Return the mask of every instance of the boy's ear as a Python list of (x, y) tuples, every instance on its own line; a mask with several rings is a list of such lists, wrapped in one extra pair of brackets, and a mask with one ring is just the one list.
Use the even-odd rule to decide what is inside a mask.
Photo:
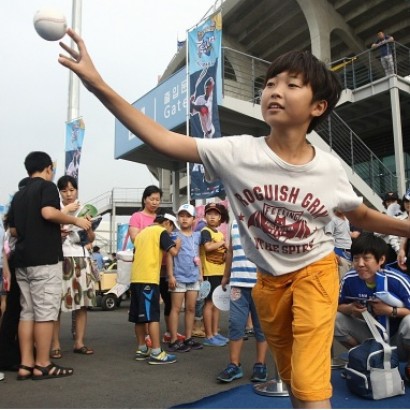
[(45, 170), (48, 177), (50, 181), (52, 181), (54, 172), (53, 167), (51, 164), (50, 166), (48, 166)]
[(312, 116), (316, 117), (320, 117), (326, 110), (328, 106), (328, 102), (325, 100), (321, 100), (313, 103)]
[(379, 262), (380, 266), (384, 265), (384, 264), (386, 261), (386, 256), (384, 255), (383, 254), (380, 258)]

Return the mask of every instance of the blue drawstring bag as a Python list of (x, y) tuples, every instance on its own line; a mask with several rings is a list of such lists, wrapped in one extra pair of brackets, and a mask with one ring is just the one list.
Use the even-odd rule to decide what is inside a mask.
[(399, 361), (398, 354), (396, 346), (391, 346), (383, 340), (374, 323), (375, 321), (380, 328), (380, 324), (367, 312), (364, 312), (363, 315), (372, 333), (375, 338), (367, 339), (361, 344), (349, 350), (348, 355), (348, 363), (346, 366), (346, 379), (349, 390), (353, 393), (364, 398), (376, 400), (391, 397), (398, 395), (405, 394), (404, 382), (401, 377), (398, 369)]

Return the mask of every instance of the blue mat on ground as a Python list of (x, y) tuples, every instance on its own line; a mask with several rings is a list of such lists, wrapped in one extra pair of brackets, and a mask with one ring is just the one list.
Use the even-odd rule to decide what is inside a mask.
[[(173, 407), (181, 409), (187, 408), (192, 409), (258, 409), (263, 408), (284, 409), (288, 409), (292, 408), (289, 397), (267, 397), (259, 395), (253, 392), (252, 384), (248, 384), (236, 387), (224, 392), (209, 396), (194, 402), (183, 404)], [(333, 370), (332, 374), (333, 396), (331, 400), (332, 407), (338, 409), (401, 409), (410, 408), (410, 388), (406, 385), (406, 394), (386, 399), (378, 400), (366, 400), (352, 394), (348, 389), (345, 380), (340, 377), (340, 370)]]

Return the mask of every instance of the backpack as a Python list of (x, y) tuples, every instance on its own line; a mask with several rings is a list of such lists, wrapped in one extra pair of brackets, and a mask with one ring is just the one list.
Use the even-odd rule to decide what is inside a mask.
[(401, 377), (398, 369), (399, 361), (398, 354), (396, 346), (391, 346), (383, 340), (377, 328), (381, 328), (385, 335), (385, 330), (373, 317), (369, 312), (365, 311), (363, 316), (374, 337), (366, 340), (361, 344), (349, 350), (348, 355), (348, 363), (346, 366), (346, 380), (349, 390), (353, 393), (364, 398), (376, 400), (395, 396), (405, 394), (404, 382)]

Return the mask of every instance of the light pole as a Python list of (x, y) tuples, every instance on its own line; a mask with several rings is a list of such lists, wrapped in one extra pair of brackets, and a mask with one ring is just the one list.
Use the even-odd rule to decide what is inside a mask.
[[(80, 85), (79, 78), (73, 74), (73, 72), (69, 69), (69, 87), (68, 98), (67, 121), (69, 123), (74, 119), (79, 117), (79, 101)], [(77, 33), (81, 35), (82, 0), (72, 0), (72, 27)], [(73, 340), (75, 337), (76, 321), (75, 310), (72, 313), (72, 329)], [(74, 47), (76, 45), (72, 39), (71, 43), (71, 47)]]
[[(80, 83), (79, 78), (69, 69), (69, 85), (68, 102), (67, 121), (69, 122), (74, 119), (79, 117), (79, 105)], [(72, 0), (72, 28), (81, 36), (82, 0)], [(73, 47), (76, 45), (72, 39), (71, 46)]]

